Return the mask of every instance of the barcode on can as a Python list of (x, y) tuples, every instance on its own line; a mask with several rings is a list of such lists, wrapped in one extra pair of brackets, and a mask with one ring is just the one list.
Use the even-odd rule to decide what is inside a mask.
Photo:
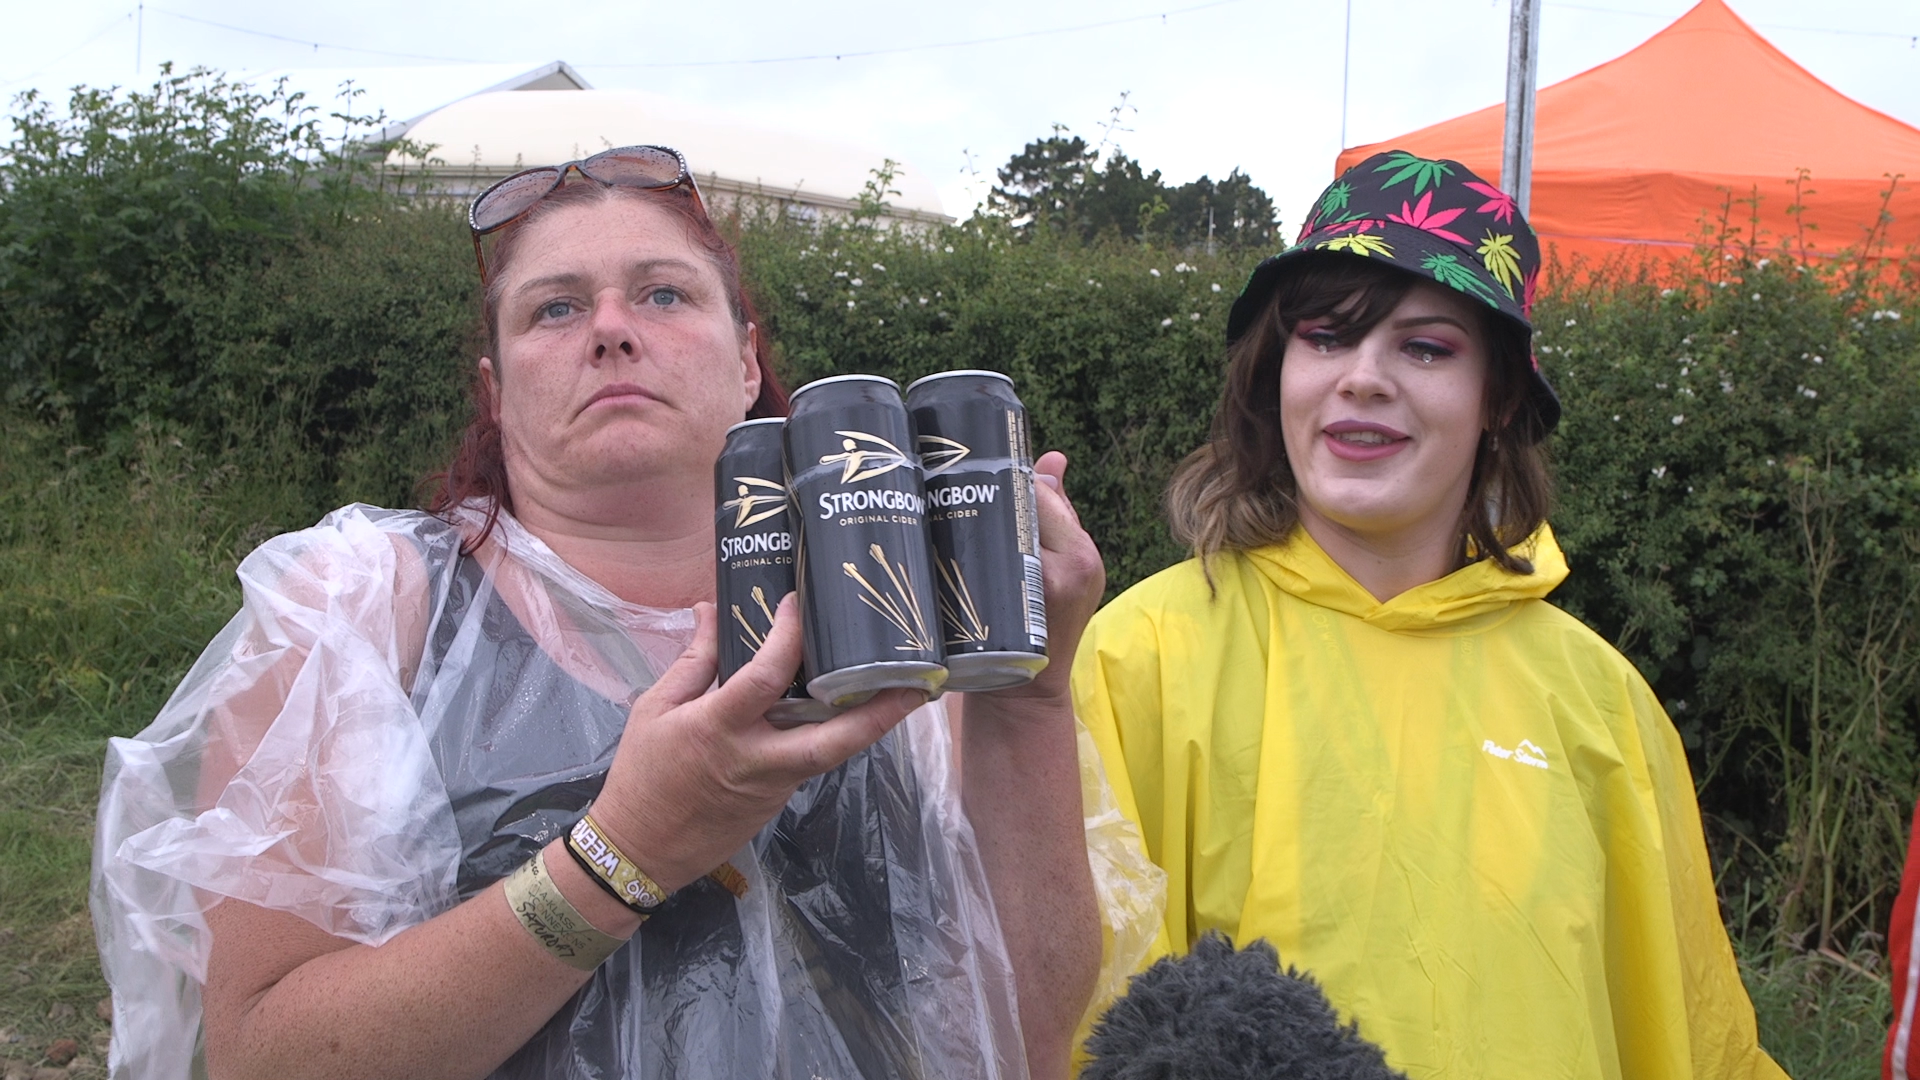
[(1044, 581), (1041, 559), (1027, 554), (1023, 559), (1025, 564), (1023, 587), (1026, 628), (1031, 644), (1042, 647), (1046, 646), (1048, 638), (1044, 594)]

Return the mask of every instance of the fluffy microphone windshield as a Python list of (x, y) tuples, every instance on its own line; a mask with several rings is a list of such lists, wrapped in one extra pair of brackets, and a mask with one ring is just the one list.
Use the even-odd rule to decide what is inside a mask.
[(1080, 1080), (1406, 1080), (1404, 1075), (1388, 1067), (1381, 1049), (1360, 1036), (1356, 1025), (1344, 1025), (1312, 977), (1290, 967), (1282, 973), (1275, 949), (1262, 939), (1237, 952), (1226, 936), (1210, 932), (1195, 943), (1188, 956), (1162, 959), (1130, 982), (1128, 990), (1095, 1026), (1085, 1046), (1091, 1060)]

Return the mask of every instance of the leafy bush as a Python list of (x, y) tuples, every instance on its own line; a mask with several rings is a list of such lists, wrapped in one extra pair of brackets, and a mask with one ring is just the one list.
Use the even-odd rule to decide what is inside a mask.
[(0, 381), (6, 401), (67, 422), (87, 442), (150, 420), (178, 425), (202, 448), (270, 463), (321, 503), (336, 497), (337, 483), (401, 499), (425, 459), (419, 444), (445, 441), (434, 420), (455, 407), (466, 328), (473, 310), (460, 233), (447, 206), (399, 198), (400, 178), (345, 150), (378, 120), (334, 112), (341, 138), (323, 140), (319, 110), (279, 85), (263, 91), (198, 70), (162, 78), (146, 93), (77, 89), (63, 113), (30, 92), (0, 164)]
[(1912, 286), (1836, 274), (1746, 249), (1669, 287), (1605, 277), (1546, 298), (1540, 309), (1539, 350), (1564, 399), (1567, 415), (1555, 443), (1561, 506), (1554, 518), (1576, 569), (1556, 599), (1612, 638), (1660, 691), (1688, 746), (1696, 751), (1706, 799), (1746, 869), (1777, 884), (1777, 926), (1831, 948), (1838, 933), (1882, 926), (1897, 881), (1916, 778), (1920, 658), (1914, 623), (1920, 592), (1920, 311)]

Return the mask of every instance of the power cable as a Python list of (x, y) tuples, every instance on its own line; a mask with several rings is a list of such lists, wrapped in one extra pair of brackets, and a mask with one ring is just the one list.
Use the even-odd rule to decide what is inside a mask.
[(753, 65), (851, 59), (923, 51), (967, 47), (1079, 32), (1157, 19), (1163, 22), (1169, 17), (1245, 2), (1245, 0), (1210, 0), (1210, 2), (1160, 12), (1129, 16), (1089, 23), (964, 40), (848, 51), (750, 59), (598, 64), (582, 61), (581, 67), (656, 69)]
[[(1164, 23), (1170, 17), (1247, 2), (1243, 0), (1210, 0), (1183, 7), (1086, 23), (968, 39), (842, 51), (753, 58), (655, 62), (598, 63), (579, 61), (575, 66), (591, 68), (636, 69), (696, 68), (832, 61), (986, 45), (1082, 32), (1158, 19)], [(376, 56), (457, 64), (491, 64), (499, 61), (381, 49), (317, 41), (227, 23), (146, 5), (147, 10), (173, 18), (250, 36), (303, 46), (316, 51), (325, 49)], [(1899, 32), (1755, 23), (1756, 28), (1900, 40), (1920, 47), (1920, 35)], [(131, 9), (108, 22), (78, 46), (49, 62), (41, 70), (1, 84), (2, 89), (34, 79), (87, 47), (121, 22), (135, 18)], [(1548, 0), (1547, 7), (1672, 21), (1672, 14)]]
[(399, 58), (461, 64), (490, 62), (462, 58), (377, 49), (313, 41), (234, 25), (171, 11), (150, 5), (147, 9), (180, 20), (205, 25), (233, 32), (309, 47), (315, 51), (327, 49)]
[[(1151, 20), (1165, 21), (1169, 17), (1248, 2), (1244, 0), (1210, 0), (1189, 6), (1074, 25), (970, 39), (824, 53), (754, 58), (656, 62), (576, 63), (578, 67), (654, 69), (757, 65), (852, 59), (933, 50), (968, 47), (1074, 33)], [(238, 33), (307, 47), (316, 51), (326, 49), (380, 56), (459, 64), (500, 62), (371, 48), (310, 40), (231, 24), (148, 5), (147, 9), (169, 17)]]
[(0, 83), (0, 89), (15, 86), (41, 76), (52, 70), (62, 62), (87, 48), (119, 24), (134, 19), (135, 12), (130, 8), (127, 12), (113, 17), (91, 34), (78, 46), (48, 61), (44, 67), (19, 78)]

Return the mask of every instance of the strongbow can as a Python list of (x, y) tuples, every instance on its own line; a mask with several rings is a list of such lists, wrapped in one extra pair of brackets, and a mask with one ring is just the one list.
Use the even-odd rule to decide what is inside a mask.
[(924, 491), (907, 415), (896, 383), (873, 375), (845, 375), (815, 381), (795, 390), (785, 432), (787, 476), (799, 522), (798, 586), (805, 627), (805, 671), (808, 690), (818, 699), (843, 707), (865, 701), (880, 689), (902, 687), (937, 693), (947, 676), (933, 589)]
[[(785, 481), (781, 418), (749, 420), (730, 428), (715, 470), (717, 563), (716, 600), (719, 625), (719, 683), (724, 684), (758, 652), (772, 626), (774, 609), (786, 593), (795, 589), (795, 548), (793, 514)], [(783, 728), (827, 719), (839, 711), (807, 694), (803, 683), (798, 680), (766, 714), (770, 722)]]
[(930, 375), (910, 385), (906, 397), (924, 473), (935, 560), (935, 576), (950, 674), (946, 689), (962, 691), (999, 689), (1024, 684), (1047, 666), (1047, 631), (1034, 490), (1034, 472), (1025, 411), (1008, 377), (995, 372), (963, 370)]

